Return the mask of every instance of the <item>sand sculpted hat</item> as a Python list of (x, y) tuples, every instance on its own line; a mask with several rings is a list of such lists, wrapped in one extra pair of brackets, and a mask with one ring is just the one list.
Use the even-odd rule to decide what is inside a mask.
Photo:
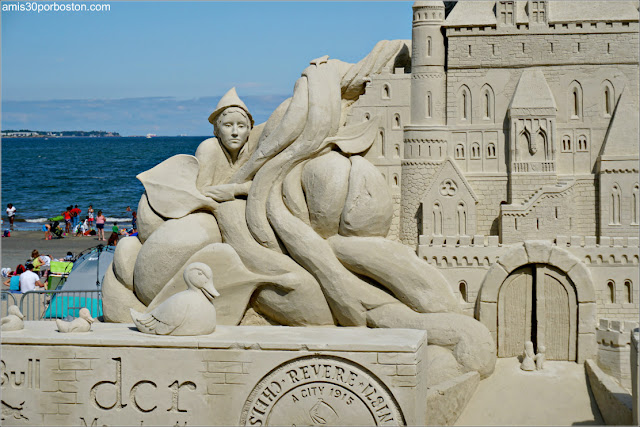
[(208, 121), (212, 124), (214, 124), (217, 117), (221, 112), (227, 108), (232, 107), (238, 107), (244, 110), (247, 114), (250, 120), (252, 128), (254, 125), (254, 121), (248, 109), (242, 100), (238, 96), (235, 87), (233, 87), (222, 97), (217, 105), (216, 110), (209, 116)]

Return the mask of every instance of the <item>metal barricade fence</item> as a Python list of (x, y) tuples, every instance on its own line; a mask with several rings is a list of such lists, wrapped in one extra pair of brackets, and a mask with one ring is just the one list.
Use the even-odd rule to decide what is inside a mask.
[(0, 303), (0, 317), (4, 317), (8, 315), (8, 308), (12, 305), (18, 305), (16, 298), (16, 294), (6, 290), (2, 290), (1, 294)]
[(52, 320), (58, 318), (63, 319), (69, 316), (78, 317), (80, 308), (88, 308), (93, 318), (102, 316), (102, 290), (97, 290), (77, 291), (45, 290), (43, 291), (30, 291), (23, 294), (20, 300), (19, 307), (26, 320)]

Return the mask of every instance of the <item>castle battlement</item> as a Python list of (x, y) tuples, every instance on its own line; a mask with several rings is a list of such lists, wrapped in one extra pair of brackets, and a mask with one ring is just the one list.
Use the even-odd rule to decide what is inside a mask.
[[(609, 237), (603, 236), (599, 238), (595, 236), (557, 236), (551, 243), (559, 247), (569, 248), (573, 247), (590, 248), (633, 248), (637, 249), (640, 245), (640, 238), (636, 237)], [(512, 245), (498, 243), (500, 242), (498, 236), (475, 235), (473, 236), (433, 236), (421, 235), (419, 238), (419, 245), (431, 247), (455, 247), (459, 248), (470, 247), (476, 248), (481, 247), (507, 247)]]

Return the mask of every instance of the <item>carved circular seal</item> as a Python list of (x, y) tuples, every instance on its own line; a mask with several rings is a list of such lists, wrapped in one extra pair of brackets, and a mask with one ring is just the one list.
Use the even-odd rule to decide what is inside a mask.
[(239, 425), (259, 426), (264, 425), (290, 425), (294, 426), (331, 425), (404, 425), (404, 419), (398, 404), (388, 388), (373, 374), (364, 368), (348, 360), (337, 357), (320, 355), (302, 357), (288, 361), (273, 370), (255, 386), (244, 405)]

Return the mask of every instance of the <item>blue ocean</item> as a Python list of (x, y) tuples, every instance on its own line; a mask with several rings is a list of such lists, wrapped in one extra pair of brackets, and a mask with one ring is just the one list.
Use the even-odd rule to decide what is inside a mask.
[(89, 204), (93, 205), (94, 211), (102, 210), (109, 223), (116, 221), (124, 227), (130, 224), (132, 214), (125, 209), (129, 206), (135, 211), (144, 189), (135, 176), (176, 154), (194, 154), (199, 143), (208, 137), (111, 137), (89, 138), (78, 137), (68, 138), (2, 138), (2, 229), (9, 228), (5, 210), (8, 203), (12, 203), (17, 209), (14, 230), (40, 230), (47, 219), (61, 214), (68, 205), (77, 205), (82, 210), (81, 219), (85, 217)]

